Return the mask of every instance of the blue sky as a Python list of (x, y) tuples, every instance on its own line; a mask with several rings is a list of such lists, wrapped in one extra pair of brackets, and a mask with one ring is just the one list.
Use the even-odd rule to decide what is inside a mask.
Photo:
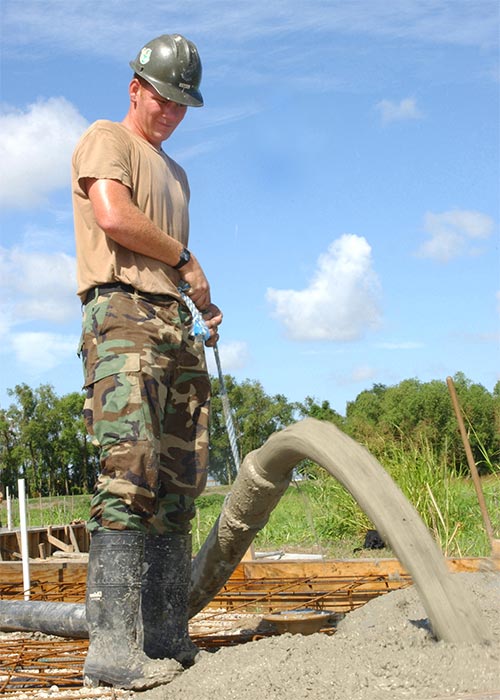
[(210, 278), (213, 299), (225, 312), (219, 345), (223, 369), (237, 378), (260, 380), (268, 394), (282, 393), (294, 401), (310, 395), (344, 413), (346, 403), (375, 383), (392, 385), (410, 377), (442, 380), (458, 371), (491, 390), (500, 377), (499, 181), (499, 8), (497, 0), (245, 0), (185, 0), (181, 3), (78, 0), (2, 0), (0, 151), (1, 174), (0, 315), (0, 407), (9, 406), (8, 389), (23, 381), (34, 387), (49, 382), (59, 394), (81, 389), (82, 375), (76, 352), (82, 314), (76, 294), (70, 184), (70, 157), (80, 133), (98, 117), (121, 121), (128, 107), (129, 62), (148, 40), (163, 33), (181, 32), (196, 43), (202, 57), (204, 109), (191, 109), (164, 149), (188, 171), (192, 193), (190, 245)]

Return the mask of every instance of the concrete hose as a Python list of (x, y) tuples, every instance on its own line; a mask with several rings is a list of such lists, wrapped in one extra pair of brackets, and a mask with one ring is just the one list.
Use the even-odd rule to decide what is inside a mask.
[(381, 465), (367, 450), (330, 423), (308, 418), (272, 435), (263, 446), (246, 456), (220, 515), (193, 562), (191, 584), (190, 617), (200, 611), (215, 595), (229, 578), (256, 535), (266, 524), (272, 511), (287, 488), (294, 466), (304, 458), (313, 460), (341, 483), (352, 495), (410, 574), (416, 586), (436, 638), (449, 642), (482, 642), (490, 640), (492, 635), (469, 593), (448, 570), (443, 556), (417, 512)]

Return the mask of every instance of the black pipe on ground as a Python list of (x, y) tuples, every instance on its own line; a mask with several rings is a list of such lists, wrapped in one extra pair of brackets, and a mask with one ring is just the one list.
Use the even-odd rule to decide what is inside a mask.
[(88, 638), (88, 629), (85, 617), (85, 604), (80, 604), (57, 602), (35, 601), (0, 600), (0, 630), (5, 631), (39, 631), (45, 634), (74, 638)]

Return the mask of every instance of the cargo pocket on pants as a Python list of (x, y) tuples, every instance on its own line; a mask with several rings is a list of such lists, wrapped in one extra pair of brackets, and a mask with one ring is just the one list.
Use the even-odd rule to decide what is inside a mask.
[(94, 438), (97, 444), (103, 447), (121, 442), (147, 440), (150, 434), (146, 421), (141, 392), (140, 353), (125, 353), (108, 357), (101, 360), (91, 370), (86, 379), (86, 387), (91, 388), (92, 396), (92, 419)]

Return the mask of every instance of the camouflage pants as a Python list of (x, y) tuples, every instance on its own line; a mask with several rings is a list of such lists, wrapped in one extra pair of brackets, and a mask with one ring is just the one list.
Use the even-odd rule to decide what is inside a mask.
[(163, 534), (170, 531), (189, 532), (191, 519), (194, 514), (194, 500), (205, 488), (208, 460), (208, 421), (210, 390), (203, 344), (195, 341), (190, 333), (191, 317), (187, 309), (175, 300), (168, 298), (152, 302), (138, 294), (121, 292), (99, 294), (85, 305), (80, 352), (83, 362), (87, 397), (84, 408), (84, 416), (88, 432), (100, 449), (100, 473), (92, 501), (88, 529), (92, 532), (100, 529), (137, 530), (152, 534)]

